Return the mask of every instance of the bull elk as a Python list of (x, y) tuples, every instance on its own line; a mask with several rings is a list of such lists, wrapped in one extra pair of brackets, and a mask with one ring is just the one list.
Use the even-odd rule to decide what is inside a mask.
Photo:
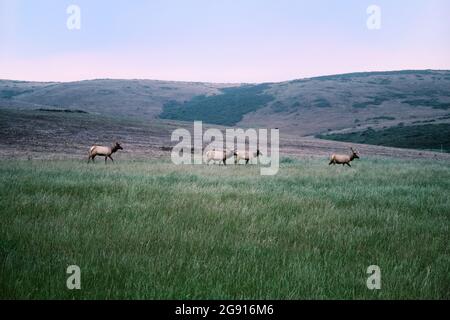
[(91, 159), (93, 163), (96, 156), (104, 156), (105, 158), (105, 164), (107, 163), (107, 159), (110, 158), (112, 162), (114, 162), (113, 158), (110, 156), (118, 150), (123, 150), (122, 146), (117, 142), (112, 146), (111, 147), (101, 146), (97, 146), (95, 145), (90, 148), (89, 153), (88, 162), (88, 164)]
[(357, 152), (352, 147), (350, 148), (352, 153), (350, 155), (338, 154), (332, 154), (330, 160), (329, 165), (334, 164), (332, 165), (336, 164), (349, 165), (347, 166), (351, 167), (350, 162), (354, 160), (355, 159), (359, 159), (359, 156)]
[(240, 160), (245, 160), (245, 164), (248, 164), (249, 161), (262, 155), (262, 154), (259, 149), (255, 152), (245, 151), (236, 151), (234, 155), (235, 155), (235, 164), (238, 164)]

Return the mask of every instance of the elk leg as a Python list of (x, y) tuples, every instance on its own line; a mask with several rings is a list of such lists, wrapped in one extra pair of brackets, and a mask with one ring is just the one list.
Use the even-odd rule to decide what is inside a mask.
[(350, 163), (345, 163), (350, 167), (351, 167)]
[(248, 164), (249, 160), (250, 159), (246, 159), (246, 164)]
[(114, 164), (114, 161), (112, 157), (110, 155), (109, 157)]
[(105, 156), (105, 165), (107, 162), (107, 156)]

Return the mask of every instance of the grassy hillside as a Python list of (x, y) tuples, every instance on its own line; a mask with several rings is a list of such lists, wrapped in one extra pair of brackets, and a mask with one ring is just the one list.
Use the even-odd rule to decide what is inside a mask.
[[(87, 165), (78, 161), (0, 161), (0, 216), (0, 298), (146, 298), (284, 298), (288, 299), (311, 298), (432, 298), (447, 299), (450, 295), (450, 257), (448, 247), (450, 200), (448, 196), (450, 172), (447, 162), (399, 161), (380, 159), (364, 159), (354, 163), (353, 168), (329, 167), (325, 161), (310, 161), (286, 160), (276, 177), (261, 177), (257, 168), (241, 166), (177, 166), (163, 162), (119, 162), (115, 165)], [(65, 288), (67, 266), (73, 264), (81, 267), (81, 291), (70, 291)], [(371, 291), (366, 288), (367, 266), (378, 264), (382, 272), (382, 290)]]
[(428, 124), (406, 126), (402, 125), (381, 130), (376, 130), (370, 129), (362, 131), (338, 134), (318, 135), (317, 138), (325, 139), (358, 143), (380, 145), (394, 147), (417, 149), (442, 150), (446, 152), (450, 152), (450, 124)]
[(264, 90), (269, 88), (269, 84), (262, 84), (260, 85), (245, 85), (238, 87), (226, 88), (222, 89), (222, 94), (211, 96), (199, 96), (195, 97), (189, 101), (182, 103), (175, 101), (171, 101), (165, 104), (163, 111), (160, 115), (160, 118), (177, 120), (190, 121), (200, 120), (207, 123), (232, 126), (239, 122), (245, 114), (258, 110), (274, 99), (272, 95), (264, 94)]
[(216, 124), (255, 127), (275, 127), (300, 135), (312, 135), (337, 130), (370, 124), (372, 118), (379, 118), (381, 125), (391, 126), (401, 122), (407, 123), (419, 120), (434, 119), (447, 115), (450, 108), (450, 71), (420, 70), (387, 72), (366, 72), (326, 76), (275, 83), (239, 85), (143, 80), (96, 80), (65, 83), (44, 83), (0, 80), (0, 107), (34, 109), (45, 108), (74, 109), (102, 115), (143, 117), (147, 119), (162, 118), (191, 121), (200, 120)]
[(116, 80), (100, 79), (96, 80), (62, 83), (41, 83), (0, 80), (0, 107), (11, 107), (25, 109), (49, 108), (76, 109), (98, 114), (113, 116), (127, 116), (144, 117), (148, 119), (153, 119), (161, 112), (163, 104), (169, 101), (185, 101), (199, 95), (207, 95), (220, 93), (219, 89), (227, 85), (202, 83), (143, 80)]
[(373, 118), (378, 119), (379, 126), (396, 126), (399, 122), (410, 123), (414, 121), (435, 119), (448, 115), (450, 107), (450, 71), (419, 70), (419, 71), (371, 72), (327, 76), (290, 81), (272, 84), (270, 88), (264, 92), (276, 98), (266, 106), (244, 116), (239, 125), (246, 126), (278, 127), (290, 132), (295, 132), (300, 135), (310, 135), (321, 134), (331, 131), (361, 127), (373, 125)]
[[(366, 72), (327, 76), (274, 83), (237, 85), (143, 80), (96, 80), (67, 83), (42, 83), (0, 80), (0, 109), (18, 110), (16, 109), (72, 112), (85, 113), (95, 116), (142, 120), (157, 124), (163, 119), (192, 122), (198, 120), (217, 125), (248, 127), (279, 128), (281, 133), (287, 133), (298, 137), (347, 132), (362, 131), (370, 127), (376, 131), (396, 126), (401, 123), (408, 125), (428, 122), (438, 124), (450, 124), (450, 71), (420, 70), (386, 72)], [(420, 148), (434, 149), (435, 145), (430, 138), (421, 139)], [(415, 141), (407, 141), (409, 136), (401, 133), (403, 139), (402, 146), (415, 146)], [(386, 140), (377, 138), (377, 144)]]
[(450, 107), (450, 71), (441, 71), (423, 70), (421, 71), (373, 72), (357, 73), (329, 76), (260, 85), (251, 85), (223, 90), (221, 94), (210, 97), (198, 96), (184, 103), (176, 102), (166, 104), (160, 117), (171, 119), (191, 121), (195, 119), (217, 124), (268, 127), (276, 127), (303, 134), (313, 134), (355, 126), (355, 121), (360, 125), (368, 124), (372, 118), (391, 125), (392, 119), (405, 122), (420, 118), (435, 118), (447, 114)]

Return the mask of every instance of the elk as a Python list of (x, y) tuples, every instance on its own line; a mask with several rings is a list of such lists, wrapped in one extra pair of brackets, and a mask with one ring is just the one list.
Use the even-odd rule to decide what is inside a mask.
[(105, 164), (107, 163), (107, 159), (110, 158), (112, 162), (114, 162), (113, 158), (110, 156), (118, 150), (123, 150), (122, 146), (117, 142), (115, 142), (112, 147), (100, 146), (93, 145), (90, 149), (89, 151), (88, 164), (91, 159), (93, 163), (96, 156), (104, 156), (105, 158)]
[(237, 163), (241, 160), (245, 160), (245, 164), (248, 164), (249, 161), (255, 158), (258, 158), (258, 156), (262, 155), (262, 154), (258, 148), (256, 152), (242, 151), (237, 151), (234, 153), (235, 157), (235, 164), (239, 164)]
[(329, 165), (334, 164), (332, 165), (336, 164), (349, 165), (347, 166), (351, 167), (350, 162), (354, 160), (355, 159), (359, 159), (359, 156), (357, 152), (352, 147), (350, 148), (352, 153), (350, 155), (338, 154), (332, 154), (330, 160)]
[(211, 160), (216, 161), (222, 162), (226, 165), (226, 160), (236, 154), (234, 153), (236, 152), (229, 150), (224, 150), (218, 151), (214, 149), (206, 152), (206, 158), (207, 158), (206, 162), (208, 165)]

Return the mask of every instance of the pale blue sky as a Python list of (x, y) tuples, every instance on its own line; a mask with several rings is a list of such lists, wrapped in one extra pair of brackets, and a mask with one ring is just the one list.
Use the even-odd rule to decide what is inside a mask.
[[(345, 1), (323, 0), (316, 1), (286, 0), (121, 0), (117, 1), (95, 0), (0, 0), (0, 78), (25, 80), (64, 81), (99, 78), (138, 78), (172, 80), (227, 82), (249, 82), (280, 81), (318, 75), (360, 71), (414, 69), (450, 69), (450, 1), (446, 0), (349, 0)], [(71, 3), (81, 7), (81, 30), (71, 31), (66, 28), (66, 9)], [(366, 27), (367, 7), (373, 3), (381, 7), (381, 30), (371, 31)]]

